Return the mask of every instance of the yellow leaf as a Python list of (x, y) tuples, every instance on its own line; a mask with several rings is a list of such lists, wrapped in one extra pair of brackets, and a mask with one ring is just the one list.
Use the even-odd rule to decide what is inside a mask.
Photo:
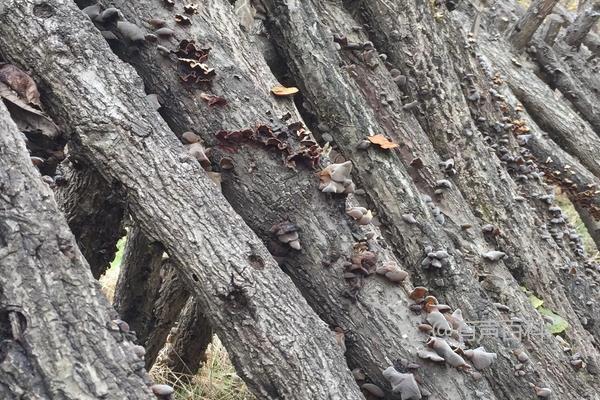
[(371, 143), (379, 145), (382, 149), (390, 149), (398, 147), (399, 145), (391, 141), (383, 135), (382, 134), (378, 134), (373, 136), (369, 136), (368, 139)]
[(271, 89), (272, 93), (276, 95), (277, 96), (288, 96), (293, 95), (299, 92), (299, 89), (295, 87), (287, 87), (280, 85), (276, 85)]

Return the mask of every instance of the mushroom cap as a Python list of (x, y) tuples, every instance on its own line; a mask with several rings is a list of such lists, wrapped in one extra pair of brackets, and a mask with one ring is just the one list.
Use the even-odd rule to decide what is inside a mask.
[(382, 372), (384, 376), (391, 384), (393, 393), (400, 393), (402, 400), (417, 400), (423, 398), (413, 374), (409, 373), (402, 373), (398, 371), (392, 366)]
[(434, 331), (441, 333), (447, 333), (451, 331), (450, 325), (444, 316), (437, 310), (432, 310), (427, 316), (426, 320), (429, 324), (433, 326)]
[(537, 396), (543, 398), (547, 398), (551, 396), (552, 392), (553, 391), (549, 388), (546, 388), (534, 386), (534, 389)]
[(297, 250), (301, 250), (301, 245), (299, 241), (300, 240), (293, 240), (289, 242), (288, 243), (288, 244), (292, 249)]
[(331, 180), (329, 183), (322, 188), (322, 192), (325, 193), (344, 193), (345, 191), (343, 184)]
[(281, 242), (285, 243), (289, 243), (289, 242), (298, 240), (299, 236), (297, 231), (294, 231), (280, 235), (278, 235), (278, 238)]
[(384, 398), (385, 396), (385, 392), (378, 386), (374, 384), (370, 383), (366, 383), (361, 386), (361, 390), (362, 389), (374, 396), (378, 398)]
[(399, 283), (404, 281), (408, 276), (407, 272), (400, 269), (395, 269), (385, 273), (385, 277), (390, 281)]
[(462, 367), (467, 366), (466, 362), (461, 356), (454, 352), (448, 343), (443, 339), (435, 337), (430, 337), (427, 343), (427, 345), (435, 351), (439, 356), (443, 357), (446, 363), (454, 367)]
[(126, 21), (117, 21), (117, 28), (121, 34), (127, 38), (132, 41), (142, 41), (145, 39), (145, 35), (144, 31), (134, 24)]
[(366, 225), (371, 223), (373, 216), (371, 210), (368, 210), (365, 214), (358, 222), (359, 225)]
[(155, 384), (151, 386), (151, 388), (152, 392), (157, 396), (168, 396), (173, 395), (174, 391), (173, 387), (170, 386), (165, 384)]
[(330, 176), (331, 176), (331, 179), (337, 182), (344, 182), (350, 179), (350, 173), (352, 169), (352, 165), (351, 161), (347, 161), (339, 164), (332, 164), (332, 168)]
[(505, 257), (506, 255), (507, 254), (501, 251), (493, 250), (482, 254), (483, 259), (484, 258), (490, 261), (497, 261)]
[(346, 214), (350, 216), (354, 219), (356, 220), (360, 219), (366, 214), (368, 210), (366, 208), (362, 207), (352, 207), (347, 209), (346, 210)]
[(445, 362), (444, 358), (440, 356), (436, 353), (435, 352), (423, 349), (424, 350), (421, 350), (417, 351), (417, 355), (419, 358), (426, 359), (430, 360), (434, 362)]
[(206, 152), (204, 148), (199, 142), (195, 142), (188, 145), (186, 145), (189, 154), (196, 159), (202, 163), (209, 163), (210, 165), (210, 161), (206, 155)]
[(134, 345), (133, 347), (133, 351), (139, 358), (143, 358), (145, 355), (146, 351), (144, 347), (140, 345)]
[(472, 350), (468, 350), (464, 351), (465, 356), (470, 359), (476, 369), (482, 370), (490, 366), (494, 361), (497, 357), (496, 353), (486, 352), (483, 347), (479, 347)]
[(417, 300), (423, 298), (428, 292), (428, 288), (418, 286), (413, 289), (409, 295), (410, 300)]

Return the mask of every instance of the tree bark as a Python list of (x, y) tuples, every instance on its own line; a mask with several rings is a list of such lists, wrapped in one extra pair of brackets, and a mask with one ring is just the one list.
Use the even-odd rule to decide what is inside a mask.
[(154, 299), (158, 298), (158, 291), (160, 290), (163, 271), (161, 271), (162, 258), (164, 251), (160, 243), (150, 241), (143, 234), (138, 227), (132, 227), (129, 232), (121, 264), (121, 269), (115, 290), (113, 304), (122, 319), (126, 321), (135, 332), (143, 344), (152, 331)]
[(583, 41), (586, 35), (590, 32), (591, 28), (595, 25), (600, 17), (600, 2), (596, 1), (593, 4), (579, 14), (575, 20), (568, 28), (565, 34), (565, 42), (571, 46), (579, 47)]
[(75, 236), (79, 247), (90, 266), (94, 278), (99, 279), (109, 267), (117, 251), (116, 245), (119, 239), (123, 234), (122, 222), (124, 215), (124, 202), (118, 193), (96, 172), (89, 166), (73, 157), (69, 157), (68, 161), (63, 162), (61, 169), (67, 184), (55, 188), (56, 199), (62, 211), (66, 216), (69, 227)]
[(54, 200), (51, 189), (43, 182), (31, 163), (23, 139), (4, 106), (0, 101), (0, 219), (0, 325), (1, 343), (0, 397), (7, 399), (24, 398), (81, 399), (94, 398), (117, 399), (149, 399), (153, 397), (147, 386), (150, 381), (143, 367), (143, 362), (134, 354), (129, 336), (111, 322), (115, 315), (89, 272), (89, 268)]
[(152, 367), (159, 353), (163, 348), (170, 330), (177, 324), (177, 333), (169, 346), (165, 363), (173, 373), (191, 376), (196, 373), (205, 357), (205, 351), (212, 338), (212, 330), (207, 319), (203, 314), (196, 300), (190, 297), (183, 279), (177, 277), (177, 271), (170, 260), (163, 258), (164, 251), (160, 244), (150, 242), (137, 227), (133, 227), (129, 233), (113, 303), (121, 318), (125, 320), (135, 332), (139, 342), (146, 348), (145, 360), (148, 371)]
[(213, 334), (210, 325), (201, 310), (197, 302), (194, 298), (190, 298), (181, 313), (177, 323), (176, 331), (172, 336), (172, 343), (170, 343), (164, 362), (171, 372), (181, 375), (181, 379), (188, 379), (194, 376), (198, 371), (201, 366), (202, 362), (206, 361), (206, 350), (212, 339)]
[(559, 15), (551, 14), (546, 19), (543, 38), (545, 43), (552, 47), (564, 23), (563, 19)]
[[(495, 291), (503, 299), (520, 297), (517, 286), (522, 283), (552, 299), (552, 307), (565, 307), (561, 314), (568, 315), (581, 309), (576, 292), (567, 283), (556, 296), (556, 288), (540, 280), (540, 276), (550, 279), (561, 279), (543, 266), (557, 256), (566, 261), (572, 256), (570, 252), (548, 250), (538, 232), (538, 219), (527, 210), (497, 214), (500, 209), (522, 209), (524, 199), (516, 193), (517, 187), (499, 165), (492, 168), (481, 137), (472, 131), (474, 125), (490, 136), (494, 126), (486, 126), (482, 122), (499, 120), (499, 113), (474, 115), (471, 123), (463, 114), (465, 100), (455, 86), (474, 72), (482, 74), (468, 65), (471, 56), (462, 50), (465, 41), (456, 37), (451, 23), (437, 24), (427, 5), (408, 2), (394, 3), (378, 2), (359, 2), (358, 12), (364, 11), (367, 26), (363, 25), (375, 45), (387, 55), (388, 68), (398, 68), (408, 80), (408, 100), (439, 153), (454, 159), (462, 170), (452, 179), (465, 198), (453, 190), (444, 192), (440, 203), (448, 220), (443, 230), (453, 239), (447, 240), (433, 222), (426, 224), (424, 241), (449, 250), (457, 262), (455, 268), (464, 269), (463, 278), (469, 275), (468, 270), (477, 270), (476, 261), (464, 256), (463, 250), (494, 245), (504, 249), (513, 256), (494, 268), (495, 277), (501, 269), (508, 285), (492, 289), (495, 284), (484, 280), (481, 284), (493, 299)], [(312, 2), (266, 1), (272, 22), (270, 31), (285, 59), (313, 115), (320, 121), (326, 120), (337, 145), (346, 158), (355, 160), (357, 183), (368, 182), (367, 193), (380, 212), (379, 217), (386, 217), (389, 239), (397, 253), (403, 250), (404, 265), (418, 276), (419, 282), (444, 295), (444, 301), (463, 305), (483, 302), (480, 294), (467, 301), (469, 295), (445, 279), (443, 288), (435, 280), (435, 274), (423, 273), (413, 266), (419, 263), (419, 242), (408, 251), (403, 248), (422, 238), (413, 234), (409, 239), (402, 228), (401, 207), (415, 211), (423, 207), (410, 199), (410, 179), (414, 178), (420, 190), (430, 193), (437, 177), (432, 177), (438, 162), (417, 123), (400, 124), (398, 119), (410, 117), (396, 106), (402, 97), (390, 84), (393, 80), (377, 61), (376, 54), (365, 54), (369, 48), (363, 35), (348, 32), (348, 27), (361, 26), (342, 18), (332, 2), (321, 2), (313, 8)], [(403, 167), (390, 159), (369, 166), (373, 152), (361, 153), (354, 148), (365, 135), (384, 132), (401, 144), (400, 159), (408, 167), (417, 157), (426, 167), (397, 182)], [(474, 220), (482, 225), (493, 220), (505, 233), (500, 241), (490, 240), (482, 243), (476, 235), (460, 240), (466, 234), (458, 229), (465, 221), (473, 226), (473, 232), (480, 231)], [(595, 359), (599, 356), (593, 346), (589, 346), (590, 336), (581, 328), (591, 320), (583, 316), (573, 320), (582, 336), (575, 340)], [(358, 51), (342, 50), (340, 59), (335, 54), (333, 35), (346, 35), (349, 43), (359, 43)], [(486, 378), (496, 387), (506, 387), (501, 396), (528, 396), (513, 393), (519, 386), (495, 375)], [(567, 392), (590, 393), (590, 387), (581, 387), (561, 378), (560, 374), (548, 379)], [(559, 365), (555, 355), (546, 351), (542, 343), (535, 344), (537, 356)], [(308, 38), (299, 30), (305, 26), (313, 27)], [(476, 288), (479, 282), (463, 281), (465, 287)], [(424, 19), (429, 27), (425, 32), (418, 28)], [(528, 313), (526, 304), (521, 303), (518, 313)], [(526, 228), (530, 232), (523, 237), (515, 232)], [(469, 203), (479, 220), (464, 207)], [(467, 314), (477, 315), (477, 309), (468, 309)], [(397, 27), (397, 20), (407, 21), (401, 28)], [(417, 108), (411, 105), (415, 98), (419, 100)], [(539, 209), (540, 217), (546, 218), (544, 210)], [(565, 305), (565, 296), (573, 301)], [(405, 192), (395, 192), (399, 185)], [(417, 215), (431, 215), (424, 210)], [(497, 372), (505, 366), (495, 365)], [(386, 199), (385, 192), (394, 194)]]
[(61, 115), (63, 124), (72, 130), (73, 138), (80, 142), (86, 158), (108, 181), (119, 183), (127, 195), (128, 209), (133, 219), (149, 239), (161, 242), (180, 268), (228, 351), (239, 373), (259, 398), (279, 397), (296, 398), (362, 398), (329, 332), (282, 272), (259, 240), (229, 206), (214, 185), (202, 172), (198, 163), (187, 156), (173, 134), (150, 106), (140, 88), (141, 82), (134, 72), (115, 57), (84, 15), (66, 0), (36, 4), (31, 0), (13, 0), (0, 15), (0, 46), (7, 57), (16, 64), (29, 66), (37, 81), (42, 83), (51, 114)]
[(151, 299), (153, 308), (151, 317), (147, 324), (147, 330), (148, 334), (144, 342), (146, 350), (145, 360), (148, 371), (155, 362), (159, 353), (163, 348), (171, 329), (182, 316), (181, 312), (190, 297), (187, 289), (184, 283), (185, 279), (178, 276), (178, 271), (169, 259), (163, 261), (161, 268), (162, 283), (157, 298)]
[(530, 5), (526, 12), (515, 24), (509, 32), (508, 37), (515, 49), (520, 50), (527, 46), (532, 37), (544, 20), (552, 11), (558, 0), (534, 0)]

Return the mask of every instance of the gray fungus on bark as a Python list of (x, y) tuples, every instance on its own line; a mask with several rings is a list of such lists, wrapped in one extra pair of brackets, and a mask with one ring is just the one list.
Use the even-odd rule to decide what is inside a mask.
[[(585, 262), (581, 241), (569, 226), (545, 184), (566, 183), (533, 158), (552, 146), (536, 135), (538, 128), (519, 113), (533, 112), (538, 97), (505, 82), (495, 68), (507, 74), (528, 62), (512, 56), (509, 63), (489, 56), (497, 50), (504, 61), (511, 51), (496, 48), (475, 56), (476, 38), (464, 39), (458, 21), (471, 19), (469, 12), (449, 0), (444, 10), (421, 2), (353, 1), (339, 2), (266, 0), (259, 13), (267, 20), (267, 34), (286, 61), (287, 74), (297, 81), (304, 102), (299, 110), (287, 100), (278, 100), (268, 123), (250, 120), (233, 92), (215, 95), (225, 85), (218, 77), (228, 55), (247, 60), (225, 45), (220, 53), (184, 34), (201, 22), (194, 16), (203, 8), (164, 0), (160, 16), (134, 16), (137, 5), (101, 2), (83, 9), (120, 56), (134, 65), (148, 88), (156, 89), (168, 128), (181, 138), (187, 152), (204, 168), (219, 185), (222, 175), (232, 181), (223, 183), (225, 198), (264, 242), (276, 238), (268, 248), (289, 273), (313, 309), (332, 329), (364, 395), (379, 398), (417, 399), (445, 395), (455, 399), (496, 398), (520, 399), (532, 394), (545, 399), (553, 393), (591, 398), (596, 374), (592, 367), (575, 374), (585, 364), (580, 356), (565, 362), (564, 355), (542, 348), (543, 340), (529, 342), (538, 363), (554, 366), (546, 371), (528, 357), (504, 320), (505, 343), (463, 338), (474, 330), (462, 316), (462, 308), (473, 317), (489, 316), (497, 318), (513, 309), (495, 300), (508, 301), (525, 316), (543, 324), (519, 287), (522, 283), (548, 295), (551, 303), (573, 325), (572, 341), (585, 352), (586, 366), (598, 363), (596, 307), (587, 312), (562, 272), (549, 272), (536, 282), (544, 267), (526, 268), (538, 256), (549, 264), (554, 258), (567, 265), (569, 274), (577, 275), (577, 267), (593, 271), (595, 265)], [(311, 249), (322, 236), (314, 219), (290, 205), (252, 222), (253, 210), (278, 207), (278, 197), (267, 193), (252, 201), (243, 191), (254, 194), (275, 183), (264, 177), (251, 178), (255, 169), (274, 170), (288, 168), (301, 189), (279, 186), (304, 208), (319, 205), (321, 225), (340, 223), (338, 249)], [(541, 20), (550, 13), (556, 1), (536, 1), (508, 34), (518, 50), (529, 44)], [(296, 396), (277, 373), (267, 380), (258, 379), (247, 358), (238, 353), (237, 366), (260, 398), (276, 398), (272, 385), (280, 384), (287, 396)], [(582, 163), (575, 167), (589, 173), (590, 185), (598, 180), (592, 155), (577, 146), (599, 140), (587, 137), (564, 148)], [(213, 13), (201, 14), (217, 25), (234, 16), (225, 1), (212, 1)], [(361, 398), (348, 379), (345, 365), (336, 366), (343, 370), (318, 383), (342, 382), (347, 398)], [(542, 207), (523, 217), (485, 207), (487, 203), (520, 210), (541, 203)], [(171, 82), (202, 94), (168, 98), (184, 91), (164, 88), (165, 71), (173, 75)], [(210, 283), (190, 286), (202, 300), (210, 318)], [(152, 219), (151, 206), (139, 198), (133, 208), (141, 221)], [(404, 344), (379, 343), (371, 337), (380, 328), (386, 341), (395, 340), (394, 329), (402, 330)], [(246, 154), (232, 154), (242, 145), (261, 150), (266, 159), (258, 161)], [(413, 24), (400, 30), (386, 29), (391, 18), (403, 16)], [(170, 234), (147, 222), (145, 228), (158, 243)], [(592, 271), (577, 283), (597, 297)], [(264, 62), (255, 83), (275, 84)], [(169, 398), (173, 389), (155, 384), (151, 389), (159, 398)], [(322, 147), (299, 117), (314, 123), (316, 136), (329, 142)], [(249, 258), (248, 267), (263, 270), (263, 257)], [(587, 116), (586, 133), (598, 133), (595, 118)], [(251, 67), (241, 64), (232, 79), (248, 76)], [(190, 116), (200, 102), (212, 116)], [(452, 369), (442, 371), (441, 365), (413, 363), (415, 358), (446, 364)], [(271, 106), (272, 99), (262, 94), (255, 97), (260, 106)], [(230, 349), (244, 351), (234, 340), (246, 337), (240, 334), (229, 338)], [(560, 80), (555, 83), (575, 91), (579, 82)], [(591, 102), (571, 100), (574, 108), (589, 110)], [(342, 27), (356, 27), (355, 20), (364, 22), (347, 34), (332, 34)], [(519, 225), (532, 237), (529, 242), (515, 235)], [(378, 304), (383, 297), (393, 301), (393, 312)], [(312, 28), (310, 40), (297, 41), (307, 26)], [(173, 237), (164, 244), (168, 251), (178, 253)], [(423, 17), (433, 28), (416, 33)], [(391, 138), (375, 138), (380, 131), (395, 130)], [(115, 330), (128, 331), (125, 321), (115, 321)], [(234, 118), (227, 119), (225, 105), (237, 110)], [(108, 177), (127, 181), (122, 174), (112, 171)], [(547, 286), (562, 281), (554, 296)], [(553, 127), (555, 138), (565, 138), (565, 132)], [(221, 316), (210, 323), (234, 324)], [(256, 341), (265, 332), (246, 332)], [(536, 51), (553, 52), (535, 41)], [(190, 254), (179, 254), (177, 264), (185, 262)], [(334, 304), (343, 293), (349, 303)], [(559, 63), (539, 56), (538, 63)], [(420, 240), (405, 229), (412, 225)], [(101, 143), (91, 141), (87, 146), (103, 148)], [(240, 288), (231, 274), (232, 290)], [(340, 393), (327, 393), (328, 398), (340, 398)], [(33, 70), (44, 80), (41, 66)], [(224, 300), (236, 302), (231, 291)], [(106, 159), (94, 161), (106, 169)], [(566, 235), (572, 248), (561, 244)], [(450, 304), (441, 305), (434, 293)], [(189, 132), (191, 120), (198, 132)], [(234, 31), (245, 41), (250, 36)], [(298, 211), (291, 221), (284, 216)], [(494, 42), (490, 34), (480, 40)], [(320, 386), (316, 396), (326, 396)], [(496, 224), (511, 230), (507, 235)], [(450, 99), (460, 106), (447, 106)]]

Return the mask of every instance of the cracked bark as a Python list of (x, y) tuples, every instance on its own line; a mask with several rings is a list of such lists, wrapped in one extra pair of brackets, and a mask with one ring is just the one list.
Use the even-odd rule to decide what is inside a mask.
[[(247, 37), (236, 25), (231, 8), (225, 1), (212, 1), (204, 5), (189, 27), (175, 26), (175, 39), (193, 38), (212, 47), (209, 62), (219, 73), (210, 91), (228, 99), (228, 108), (208, 108), (197, 92), (181, 90), (172, 61), (160, 57), (153, 46), (113, 46), (122, 58), (132, 62), (142, 77), (148, 92), (159, 94), (165, 120), (177, 135), (193, 127), (213, 149), (213, 169), (224, 156), (233, 160), (234, 170), (222, 171), (224, 194), (239, 214), (262, 239), (325, 322), (346, 329), (348, 364), (363, 367), (372, 381), (384, 387), (389, 398), (393, 397), (380, 372), (394, 360), (416, 361), (415, 352), (424, 338), (414, 327), (423, 317), (409, 312), (406, 291), (377, 277), (369, 277), (353, 301), (342, 296), (348, 288), (342, 277), (344, 261), (355, 241), (371, 231), (377, 239), (368, 242), (383, 260), (395, 260), (412, 273), (411, 283), (427, 285), (439, 299), (463, 310), (469, 319), (498, 319), (506, 331), (509, 317), (521, 318), (528, 327), (542, 321), (519, 286), (531, 288), (572, 325), (565, 335), (574, 348), (583, 353), (589, 368), (575, 375), (555, 338), (501, 342), (487, 339), (483, 344), (501, 356), (480, 382), (460, 373), (425, 363), (422, 386), (438, 397), (517, 399), (532, 397), (527, 381), (547, 384), (561, 397), (593, 397), (593, 363), (598, 357), (595, 338), (598, 307), (585, 305), (587, 298), (597, 299), (593, 272), (560, 240), (543, 241), (538, 230), (549, 218), (545, 205), (535, 198), (551, 189), (532, 177), (523, 180), (500, 159), (502, 146), (513, 156), (523, 151), (511, 135), (502, 133), (500, 123), (520, 118), (512, 91), (523, 99), (530, 85), (534, 88), (524, 105), (530, 120), (532, 151), (539, 156), (549, 148), (563, 167), (571, 155), (559, 152), (554, 142), (544, 141), (534, 146), (542, 135), (534, 120), (546, 123), (547, 132), (573, 154), (581, 155), (581, 185), (594, 179), (584, 170), (597, 168), (593, 154), (598, 142), (590, 125), (575, 114), (564, 100), (558, 100), (532, 72), (500, 86), (490, 85), (496, 68), (511, 74), (517, 71), (504, 44), (488, 43), (498, 54), (487, 75), (476, 46), (466, 41), (452, 15), (428, 2), (348, 1), (271, 1), (265, 2), (273, 20), (269, 29), (290, 70), (285, 82), (301, 87), (305, 119), (321, 137), (331, 137), (335, 148), (354, 163), (354, 180), (367, 193), (345, 199), (319, 194), (312, 171), (299, 167), (297, 172), (284, 170), (277, 152), (248, 143), (235, 145), (235, 153), (214, 139), (215, 131), (247, 128), (258, 122), (275, 124), (279, 116), (289, 112), (294, 122), (300, 116), (290, 100), (270, 98), (267, 90), (277, 83), (256, 51), (260, 37)], [(337, 50), (332, 42), (334, 33), (344, 33), (355, 42), (374, 41), (376, 48), (387, 53), (389, 66), (399, 68), (409, 84), (400, 90), (376, 52)], [(268, 227), (289, 218), (301, 226), (302, 252), (296, 252), (274, 241)], [(153, 3), (116, 1), (128, 20), (148, 28), (141, 20), (151, 17), (171, 17), (172, 13)], [(360, 229), (344, 216), (344, 207), (358, 202), (378, 211), (383, 237), (377, 228)], [(426, 244), (449, 250), (453, 266), (439, 274), (423, 271), (420, 266)], [(363, 152), (354, 147), (366, 134), (385, 133), (402, 145), (398, 151), (384, 152), (373, 147)], [(437, 164), (448, 157), (454, 157), (459, 175), (450, 178), (454, 187), (439, 196), (432, 193), (436, 181), (444, 177)], [(509, 351), (516, 346), (525, 346), (533, 360), (525, 378), (514, 377), (515, 360)], [(422, 202), (422, 193), (431, 194), (444, 213), (446, 224), (435, 223), (429, 206)], [(481, 251), (500, 248), (510, 256), (494, 266), (480, 260)], [(479, 233), (486, 222), (500, 227), (502, 235), (493, 239)], [(508, 303), (511, 314), (498, 314), (494, 302)], [(416, 226), (405, 223), (401, 215), (410, 212), (418, 218)], [(582, 135), (569, 135), (573, 125), (581, 126)], [(347, 30), (367, 21), (364, 32)], [(351, 15), (356, 2), (365, 14)], [(506, 101), (491, 93), (489, 89), (505, 93)], [(564, 266), (577, 266), (575, 272), (563, 273)], [(412, 161), (418, 158), (425, 168), (414, 168)], [(540, 111), (534, 108), (538, 104), (553, 109)], [(180, 203), (186, 211), (194, 201)], [(177, 40), (160, 43), (173, 47)], [(475, 89), (478, 100), (469, 100)], [(275, 61), (274, 69), (286, 69)], [(460, 229), (467, 222), (472, 229)]]
[(128, 211), (149, 239), (161, 242), (177, 266), (191, 287), (232, 358), (234, 365), (254, 393), (260, 398), (280, 397), (293, 398), (362, 398), (330, 333), (279, 268), (262, 244), (202, 172), (198, 163), (187, 156), (171, 131), (146, 101), (139, 77), (115, 57), (91, 23), (71, 2), (64, 0), (38, 4), (31, 0), (13, 0), (0, 13), (0, 46), (4, 55), (16, 65), (27, 66), (43, 88), (50, 114), (61, 114), (63, 123), (80, 143), (85, 158), (109, 181), (119, 183), (127, 195)]
[(181, 312), (185, 305), (189, 297), (189, 293), (184, 284), (184, 280), (178, 276), (178, 271), (169, 259), (163, 261), (161, 268), (162, 283), (157, 298), (151, 299), (153, 307), (151, 319), (147, 322), (147, 335), (144, 342), (146, 350), (145, 360), (147, 369), (151, 368), (165, 344), (170, 331), (177, 321), (182, 316)]
[(172, 342), (169, 347), (164, 361), (169, 370), (177, 374), (181, 374), (183, 379), (189, 379), (195, 375), (206, 358), (205, 352), (212, 339), (212, 330), (206, 318), (194, 298), (190, 298), (181, 312), (177, 324), (176, 330), (172, 336)]
[(583, 41), (586, 35), (590, 32), (591, 28), (595, 25), (600, 17), (600, 2), (596, 1), (593, 4), (583, 11), (582, 11), (568, 28), (565, 34), (565, 42), (571, 46), (579, 47)]
[(154, 301), (158, 298), (161, 287), (163, 270), (161, 270), (163, 249), (160, 243), (150, 241), (143, 234), (138, 227), (132, 227), (128, 234), (121, 264), (121, 268), (115, 290), (113, 305), (121, 318), (126, 321), (136, 333), (140, 343), (144, 344), (154, 328)]
[(116, 245), (123, 233), (121, 225), (124, 214), (124, 204), (117, 191), (112, 188), (102, 177), (89, 166), (82, 162), (78, 162), (75, 157), (70, 157), (61, 167), (63, 175), (66, 180), (66, 185), (58, 186), (55, 190), (55, 195), (61, 211), (65, 214), (69, 227), (75, 236), (79, 247), (91, 268), (92, 274), (96, 279), (101, 277), (109, 267), (117, 251)]
[[(495, 267), (493, 275), (501, 274), (508, 285), (496, 286), (498, 280), (483, 281), (481, 285), (492, 299), (519, 298), (517, 286), (525, 273), (527, 284), (552, 300), (552, 307), (565, 307), (562, 313), (569, 315), (581, 307), (574, 297), (569, 305), (563, 299), (576, 294), (570, 283), (564, 285), (559, 294), (550, 282), (561, 274), (547, 270), (539, 257), (551, 262), (557, 255), (551, 255), (537, 232), (540, 217), (525, 211), (504, 213), (499, 210), (521, 209), (525, 206), (517, 200), (516, 187), (506, 173), (495, 174), (503, 167), (489, 167), (490, 160), (478, 135), (463, 140), (464, 129), (473, 130), (477, 122), (465, 124), (461, 106), (465, 101), (451, 85), (456, 85), (461, 79), (448, 70), (445, 47), (450, 47), (457, 70), (464, 68), (463, 61), (471, 58), (456, 49), (464, 44), (449, 32), (418, 29), (419, 23), (425, 17), (429, 27), (436, 26), (426, 4), (398, 3), (396, 8), (387, 2), (360, 2), (371, 20), (367, 20), (370, 39), (387, 54), (392, 67), (399, 67), (402, 73), (414, 80), (418, 95), (425, 103), (417, 109), (438, 153), (456, 160), (463, 170), (453, 179), (467, 199), (462, 199), (453, 191), (444, 192), (442, 204), (444, 212), (450, 220), (444, 230), (458, 243), (464, 234), (454, 227), (466, 221), (472, 223), (476, 220), (463, 205), (470, 204), (485, 222), (496, 222), (507, 232), (500, 241), (489, 243), (505, 249), (513, 256), (505, 262), (507, 269)], [(342, 20), (338, 11), (328, 12), (328, 7), (339, 2), (319, 2), (313, 9), (310, 1), (300, 5), (282, 1), (267, 1), (272, 22), (270, 30), (311, 110), (321, 122), (331, 115), (335, 118), (328, 121), (336, 143), (346, 157), (354, 160), (358, 175), (366, 168), (369, 173), (367, 193), (389, 223), (392, 233), (388, 237), (398, 252), (412, 240), (399, 241), (405, 236), (396, 204), (376, 192), (380, 187), (388, 191), (396, 191), (394, 177), (402, 173), (399, 165), (392, 171), (382, 162), (375, 168), (367, 168), (368, 163), (353, 147), (367, 134), (384, 132), (399, 142), (408, 144), (403, 160), (407, 166), (413, 158), (420, 157), (426, 166), (435, 167), (439, 160), (425, 142), (413, 123), (408, 130), (393, 119), (402, 112), (393, 106), (388, 106), (393, 112), (386, 112), (380, 97), (383, 89), (387, 99), (399, 100), (403, 98), (390, 86), (391, 76), (381, 71), (381, 63), (373, 63), (373, 73), (360, 64), (367, 56), (341, 60), (334, 55), (333, 34), (346, 34), (351, 42), (360, 43), (367, 38), (358, 39), (346, 29), (359, 24)], [(463, 260), (437, 230), (427, 225), (428, 241), (452, 252), (463, 275), (451, 277), (443, 288), (430, 281), (426, 285), (443, 295), (445, 301), (451, 304), (481, 304), (483, 299), (470, 298), (459, 287), (477, 288), (478, 282), (468, 282), (468, 272), (479, 269), (472, 260)], [(493, 376), (488, 378), (503, 396), (521, 395), (509, 392), (520, 389), (518, 384)], [(590, 344), (590, 336), (580, 328), (574, 338), (582, 348), (587, 348), (592, 359), (597, 359), (597, 350)], [(579, 387), (561, 378), (559, 374), (550, 379), (567, 392), (580, 390), (585, 395), (590, 395), (592, 389)], [(562, 363), (539, 342), (534, 345), (538, 356), (557, 366)], [(469, 234), (468, 243), (461, 243), (460, 252), (487, 246)], [(418, 250), (413, 248), (401, 255), (405, 264), (418, 263)], [(406, 209), (419, 209), (406, 199), (406, 193), (394, 193), (394, 198)], [(580, 326), (593, 320), (585, 310), (580, 319), (574, 317), (573, 322)], [(377, 111), (377, 117), (384, 125), (375, 124), (368, 106)], [(515, 232), (526, 228), (531, 232), (525, 240)], [(299, 31), (302, 26), (314, 27), (308, 37)], [(322, 21), (340, 19), (337, 23), (325, 23), (333, 30), (327, 33)], [(394, 23), (400, 16), (408, 22), (398, 29)], [(558, 251), (564, 261), (570, 260), (571, 252)], [(468, 314), (477, 315), (481, 309), (466, 307)], [(344, 74), (345, 68), (360, 87), (355, 86)], [(355, 96), (361, 89), (369, 106)], [(528, 313), (526, 304), (520, 303), (518, 313)], [(432, 71), (439, 71), (442, 76), (438, 80)], [(488, 133), (489, 128), (481, 126), (482, 131)], [(336, 65), (342, 65), (341, 71), (336, 70)], [(422, 183), (420, 189), (428, 190)]]
[(8, 399), (23, 398), (81, 399), (86, 398), (129, 399), (149, 399), (153, 397), (147, 386), (150, 380), (143, 368), (143, 361), (134, 354), (132, 343), (126, 335), (106, 327), (116, 316), (89, 272), (89, 268), (53, 198), (52, 192), (32, 165), (23, 138), (10, 118), (4, 105), (0, 103), (0, 225), (0, 334), (2, 341), (0, 377), (0, 397)]
[(523, 16), (516, 22), (508, 33), (508, 39), (517, 50), (520, 50), (527, 46), (532, 37), (544, 20), (552, 11), (558, 0), (534, 0), (529, 7)]

